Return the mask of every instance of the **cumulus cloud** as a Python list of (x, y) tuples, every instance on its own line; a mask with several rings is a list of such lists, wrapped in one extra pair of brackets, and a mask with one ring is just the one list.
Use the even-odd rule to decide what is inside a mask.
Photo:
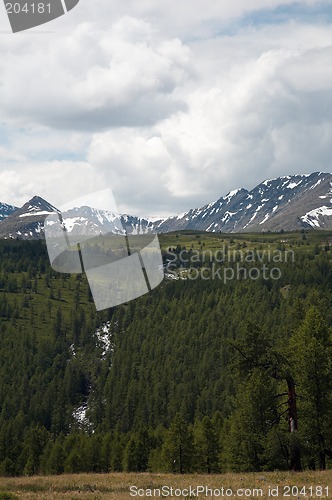
[(17, 206), (21, 206), (35, 195), (40, 195), (55, 206), (59, 207), (71, 200), (83, 193), (98, 191), (104, 189), (103, 179), (98, 176), (94, 168), (86, 162), (54, 161), (33, 163), (28, 161), (20, 163), (6, 164), (0, 161), (0, 184), (1, 196), (0, 200)]
[(125, 0), (121, 2), (108, 2), (104, 0), (96, 0), (89, 2), (81, 0), (78, 6), (68, 15), (54, 22), (54, 29), (59, 30), (73, 26), (82, 21), (93, 21), (104, 28), (108, 28), (110, 24), (120, 17), (129, 15), (136, 18), (148, 20), (160, 32), (166, 37), (173, 36), (179, 37), (184, 40), (202, 38), (208, 38), (217, 34), (224, 28), (228, 29), (230, 22), (242, 20), (245, 16), (261, 11), (262, 9), (273, 16), (275, 9), (298, 5), (301, 9), (321, 7), (325, 4), (329, 6), (330, 1), (313, 0), (234, 0), (230, 2), (211, 0), (181, 0), (168, 0), (168, 2), (157, 2), (153, 0)]
[(9, 123), (20, 124), (34, 123), (56, 128), (94, 131), (100, 128), (129, 125), (150, 125), (164, 118), (176, 110), (185, 108), (185, 103), (177, 98), (174, 92), (178, 86), (182, 85), (188, 76), (189, 49), (178, 39), (161, 40), (156, 36), (148, 23), (127, 16), (118, 20), (106, 32), (88, 23), (80, 24), (72, 33), (62, 36), (57, 34), (41, 39), (37, 37), (28, 39), (20, 37), (13, 43), (15, 50), (8, 50), (9, 41), (0, 51), (0, 108), (3, 116)]
[[(234, 57), (232, 61), (228, 60), (229, 48), (209, 54), (214, 66), (214, 74), (201, 72), (198, 87), (187, 85), (187, 112), (180, 111), (149, 129), (114, 131), (95, 135), (91, 144), (88, 158), (108, 180), (114, 184), (116, 194), (123, 203), (135, 200), (135, 210), (148, 212), (149, 207), (159, 207), (163, 213), (167, 206), (176, 206), (179, 211), (211, 201), (235, 187), (252, 187), (266, 177), (318, 170), (331, 170), (330, 159), (332, 152), (331, 132), (332, 101), (328, 89), (332, 71), (324, 62), (332, 57), (332, 48), (318, 45), (315, 49), (291, 45), (286, 36), (284, 45), (275, 50), (268, 33), (257, 33), (259, 40), (255, 45), (252, 40), (252, 33), (247, 34), (247, 43), (239, 45), (235, 38), (231, 52)], [(323, 69), (315, 75), (313, 60)], [(305, 82), (300, 77), (306, 74)], [(199, 49), (196, 54), (205, 52)], [(207, 62), (201, 66), (206, 69)]]
[[(237, 0), (230, 2), (187, 0), (158, 4), (149, 0), (138, 2), (127, 0), (119, 4), (97, 0), (81, 3), (70, 14), (54, 22), (56, 32), (37, 36), (21, 34), (13, 38), (3, 37), (0, 52), (0, 116), (7, 129), (7, 140), (0, 142), (0, 200), (18, 203), (38, 193), (58, 206), (78, 197), (88, 189), (112, 188), (120, 211), (141, 215), (167, 215), (207, 203), (237, 187), (252, 187), (267, 177), (320, 170), (331, 171), (332, 133), (332, 35), (330, 21), (310, 23), (291, 20), (275, 25), (271, 14), (270, 22), (258, 26), (241, 24), (242, 17), (261, 8), (267, 9), (290, 4), (289, 0)], [(225, 29), (234, 18), (238, 20), (236, 30)], [(323, 3), (309, 0), (300, 4), (320, 7)]]

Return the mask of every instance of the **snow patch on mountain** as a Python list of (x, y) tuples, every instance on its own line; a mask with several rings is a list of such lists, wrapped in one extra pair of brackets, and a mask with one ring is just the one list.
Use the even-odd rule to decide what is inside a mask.
[(46, 215), (46, 216), (53, 212), (47, 211), (35, 211), (31, 210), (31, 212), (27, 213), (25, 213), (18, 216), (21, 217), (27, 217), (42, 216)]
[(324, 217), (332, 217), (332, 207), (322, 206), (307, 213), (302, 217), (301, 218), (302, 221), (314, 228), (320, 228), (321, 226), (321, 218)]

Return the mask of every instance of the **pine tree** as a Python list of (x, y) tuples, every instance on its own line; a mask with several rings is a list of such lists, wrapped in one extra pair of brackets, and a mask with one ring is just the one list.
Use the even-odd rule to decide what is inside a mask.
[(164, 462), (166, 470), (170, 471), (170, 472), (183, 474), (191, 471), (194, 463), (195, 453), (193, 434), (191, 429), (182, 417), (178, 414), (176, 414), (166, 435), (163, 450)]
[(47, 433), (46, 429), (39, 426), (34, 426), (29, 429), (26, 434), (24, 440), (24, 446), (22, 454), (24, 458), (25, 462), (23, 473), (26, 475), (33, 475), (39, 473), (40, 463), (40, 458), (43, 452), (43, 450), (49, 438), (49, 434)]
[(332, 378), (332, 351), (331, 334), (319, 310), (315, 307), (310, 307), (302, 324), (292, 337), (290, 343), (290, 351), (295, 373), (295, 378), (297, 382), (297, 391), (300, 397), (299, 402), (299, 430), (304, 443), (309, 450), (309, 464), (313, 465), (317, 461), (321, 470), (326, 469), (326, 450), (332, 445), (326, 441), (330, 433), (330, 424), (332, 416), (332, 402), (331, 398)]
[(194, 430), (195, 446), (197, 454), (196, 465), (200, 471), (209, 474), (219, 472), (219, 455), (220, 451), (219, 446), (219, 438), (215, 427), (211, 419), (207, 415), (200, 422), (196, 423)]
[(235, 403), (235, 410), (230, 418), (229, 425), (229, 434), (225, 437), (226, 441), (223, 452), (223, 461), (225, 467), (235, 471), (259, 471), (265, 466), (264, 459), (264, 454), (266, 443), (266, 437), (273, 424), (276, 419), (275, 385), (271, 379), (267, 379), (262, 371), (257, 368), (255, 368), (250, 375), (240, 386)]

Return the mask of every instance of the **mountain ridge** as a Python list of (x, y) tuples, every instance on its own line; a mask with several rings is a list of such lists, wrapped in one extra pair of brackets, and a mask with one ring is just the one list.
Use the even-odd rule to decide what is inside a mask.
[[(308, 229), (332, 229), (332, 174), (324, 172), (314, 172), (310, 174), (299, 174), (266, 179), (251, 190), (240, 188), (233, 190), (215, 201), (198, 208), (193, 208), (183, 213), (166, 218), (152, 219), (125, 214), (119, 214), (86, 206), (72, 208), (61, 214), (65, 228), (70, 233), (93, 235), (109, 233), (122, 234), (126, 231), (129, 234), (140, 234), (150, 232), (162, 233), (180, 230), (200, 230), (210, 232), (253, 232)], [(0, 203), (0, 215), (3, 207), (4, 216), (0, 221), (0, 238), (37, 239), (44, 237), (44, 222), (47, 215), (56, 212), (61, 213), (58, 209), (39, 196), (35, 196), (20, 208)]]
[(6, 203), (1, 203), (0, 201), (0, 221), (5, 219), (6, 218), (12, 213), (16, 210), (19, 208), (13, 205), (10, 205)]

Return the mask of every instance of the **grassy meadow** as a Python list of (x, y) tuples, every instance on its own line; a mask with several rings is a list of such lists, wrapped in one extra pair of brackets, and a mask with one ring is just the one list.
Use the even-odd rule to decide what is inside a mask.
[(270, 233), (209, 233), (202, 231), (185, 230), (187, 231), (166, 233), (159, 236), (160, 245), (164, 251), (173, 248), (177, 245), (200, 252), (208, 250), (214, 252), (223, 248), (226, 244), (229, 251), (242, 249), (249, 250), (266, 250), (289, 249), (293, 248), (299, 250), (308, 251), (308, 248), (318, 245), (331, 245), (332, 241), (332, 231), (317, 230)]
[[(133, 498), (153, 498), (153, 490), (166, 486), (170, 488), (164, 492), (168, 494), (159, 497), (157, 491), (154, 498), (177, 498), (186, 499), (198, 497), (188, 495), (184, 496), (176, 489), (182, 490), (190, 487), (195, 488), (200, 485), (211, 488), (212, 494), (199, 493), (198, 498), (227, 498), (227, 497), (252, 499), (257, 498), (290, 498), (297, 499), (328, 498), (332, 497), (332, 471), (316, 472), (312, 470), (300, 473), (283, 472), (204, 475), (183, 475), (136, 473), (89, 474), (9, 478), (0, 478), (0, 500), (30, 499), (47, 500), (77, 499), (92, 500), (106, 499), (113, 500), (123, 500)], [(130, 495), (130, 486), (137, 486), (137, 496)], [(278, 486), (278, 496), (275, 496), (276, 490)], [(272, 488), (271, 493), (275, 493), (269, 495), (269, 488)], [(174, 490), (171, 496), (171, 486)], [(317, 487), (321, 485), (322, 491)], [(140, 492), (138, 488), (145, 490)]]

